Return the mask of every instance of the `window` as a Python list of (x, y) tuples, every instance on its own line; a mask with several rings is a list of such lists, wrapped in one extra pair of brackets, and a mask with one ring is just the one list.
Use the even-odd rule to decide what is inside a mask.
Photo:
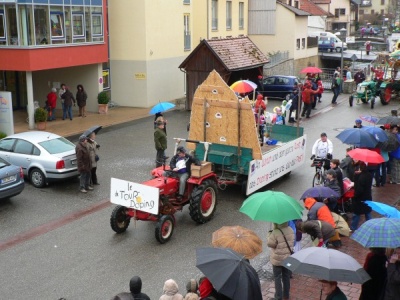
[(190, 22), (190, 16), (189, 14), (185, 14), (184, 17), (184, 51), (191, 50), (191, 39)]
[(183, 4), (190, 4), (190, 0), (183, 0)]
[(296, 39), (296, 47), (298, 51), (300, 48), (300, 39)]
[(212, 0), (211, 12), (212, 18), (212, 30), (218, 30), (218, 1), (216, 0)]
[(102, 22), (102, 15), (100, 14), (93, 14), (92, 17), (92, 32), (93, 36), (100, 35), (104, 34), (103, 33)]
[(51, 32), (51, 37), (54, 38), (63, 38), (64, 36), (64, 27), (63, 16), (62, 12), (50, 12)]
[(385, 17), (384, 16), (385, 12), (384, 9), (381, 9), (381, 16), (382, 14), (384, 20)]
[(302, 38), (301, 45), (302, 43), (301, 47), (302, 45), (302, 49), (304, 49), (306, 45), (305, 46), (306, 43), (305, 38)]
[(15, 142), (15, 139), (5, 139), (1, 141), (0, 142), (0, 150), (3, 151), (12, 152), (13, 146)]
[(15, 147), (14, 152), (14, 153), (23, 154), (28, 154), (28, 155), (32, 153), (32, 151), (33, 145), (30, 143), (26, 141), (22, 140), (18, 140)]
[(385, 5), (385, 0), (381, 0), (381, 5)]
[(346, 13), (346, 9), (344, 8), (338, 8), (336, 9), (335, 10), (335, 17), (337, 18), (341, 15), (345, 15)]
[(371, 13), (372, 16), (373, 14), (374, 16), (375, 12), (372, 8)]
[(107, 90), (110, 89), (110, 69), (103, 69), (102, 73), (103, 75), (103, 90)]
[(362, 9), (359, 10), (359, 15), (364, 15), (364, 10)]
[(74, 14), (72, 15), (73, 31), (73, 37), (83, 37), (84, 35), (84, 29), (83, 31), (84, 25), (84, 21), (83, 14)]
[(5, 33), (6, 29), (5, 31), (5, 24), (4, 11), (2, 10), (0, 10), (0, 39), (4, 39), (6, 38)]
[(227, 1), (226, 4), (226, 29), (232, 29), (232, 1)]
[(45, 44), (49, 44), (50, 37), (49, 35), (48, 14), (48, 7), (44, 6), (35, 6), (34, 11), (34, 21), (35, 29), (36, 45)]
[(239, 2), (239, 29), (244, 29), (244, 2)]

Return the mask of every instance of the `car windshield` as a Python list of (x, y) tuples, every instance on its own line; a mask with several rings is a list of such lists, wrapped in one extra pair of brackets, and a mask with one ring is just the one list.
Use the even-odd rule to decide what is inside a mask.
[(39, 143), (43, 148), (51, 154), (56, 154), (66, 152), (75, 149), (75, 145), (71, 142), (63, 137), (60, 137), (56, 139), (47, 140)]

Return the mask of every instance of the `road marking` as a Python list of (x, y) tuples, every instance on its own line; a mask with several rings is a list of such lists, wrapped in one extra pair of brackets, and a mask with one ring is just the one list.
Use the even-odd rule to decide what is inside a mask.
[(19, 234), (0, 243), (0, 252), (8, 249), (39, 236), (43, 235), (47, 233), (79, 219), (103, 209), (111, 205), (109, 199), (101, 201), (101, 202), (79, 211), (74, 212), (60, 219), (57, 219), (44, 224), (27, 231)]

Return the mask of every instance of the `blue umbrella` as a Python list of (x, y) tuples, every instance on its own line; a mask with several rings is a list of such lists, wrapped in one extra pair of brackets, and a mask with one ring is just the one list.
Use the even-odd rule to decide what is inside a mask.
[(365, 203), (369, 206), (376, 212), (388, 218), (396, 218), (400, 219), (400, 211), (394, 207), (383, 203), (371, 201), (365, 201)]
[(336, 137), (344, 143), (358, 147), (373, 148), (377, 145), (378, 142), (372, 134), (366, 131), (362, 130), (358, 128), (349, 128), (351, 129), (346, 129), (337, 135)]
[(150, 115), (154, 115), (158, 113), (162, 113), (163, 112), (171, 109), (175, 107), (175, 104), (168, 102), (161, 102), (152, 107), (149, 113)]
[(315, 198), (324, 198), (339, 197), (340, 195), (335, 191), (328, 187), (319, 186), (317, 187), (313, 187), (306, 190), (300, 198), (301, 199), (310, 198), (308, 197)]
[(378, 142), (384, 142), (388, 140), (388, 137), (384, 131), (380, 127), (364, 126), (360, 129), (366, 131), (372, 134)]
[(354, 231), (350, 238), (356, 241), (366, 248), (376, 247), (381, 248), (395, 248), (400, 247), (400, 219), (392, 218), (374, 218), (376, 219), (371, 219), (362, 224), (358, 229)]

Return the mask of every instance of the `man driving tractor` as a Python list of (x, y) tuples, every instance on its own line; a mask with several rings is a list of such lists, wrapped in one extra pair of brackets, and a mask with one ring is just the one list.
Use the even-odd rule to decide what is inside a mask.
[(175, 175), (179, 177), (179, 193), (176, 200), (180, 201), (182, 200), (185, 190), (187, 180), (190, 176), (190, 170), (191, 164), (200, 165), (199, 160), (195, 158), (188, 154), (186, 150), (183, 146), (178, 146), (176, 154), (172, 158), (170, 162), (170, 167), (171, 171), (165, 172), (164, 176), (171, 176)]

